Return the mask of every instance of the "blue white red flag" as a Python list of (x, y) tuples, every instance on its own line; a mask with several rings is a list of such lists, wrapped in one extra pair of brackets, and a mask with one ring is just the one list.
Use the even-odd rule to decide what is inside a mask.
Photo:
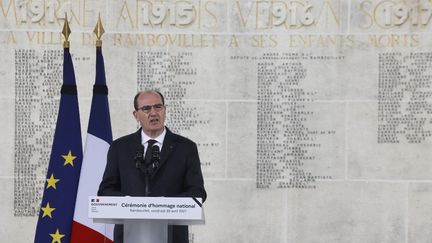
[(112, 141), (112, 135), (108, 99), (108, 89), (106, 84), (104, 64), (101, 47), (97, 47), (96, 52), (96, 78), (93, 90), (93, 95), (88, 128), (84, 156), (79, 185), (74, 217), (71, 243), (112, 243), (113, 226), (97, 223), (93, 223), (92, 219), (88, 219), (88, 197), (97, 195), (98, 186), (102, 178), (106, 162), (108, 149)]

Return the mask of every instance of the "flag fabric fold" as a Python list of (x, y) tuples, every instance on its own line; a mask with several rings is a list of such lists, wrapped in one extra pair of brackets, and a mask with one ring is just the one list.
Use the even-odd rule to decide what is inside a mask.
[(72, 236), (71, 243), (112, 243), (113, 238), (112, 234), (113, 225), (109, 225), (94, 223), (88, 216), (88, 197), (97, 195), (98, 186), (102, 178), (103, 172), (106, 164), (107, 154), (109, 147), (112, 142), (112, 136), (108, 98), (108, 89), (106, 83), (104, 63), (101, 46), (96, 48), (96, 77), (93, 89), (93, 94), (89, 121), (85, 149), (78, 190), (72, 229)]
[(68, 48), (64, 48), (63, 77), (58, 115), (47, 173), (46, 181), (43, 194), (34, 241), (36, 243), (44, 243), (48, 242), (57, 243), (70, 243), (72, 223), (83, 155), (79, 109), (74, 70), (71, 56)]

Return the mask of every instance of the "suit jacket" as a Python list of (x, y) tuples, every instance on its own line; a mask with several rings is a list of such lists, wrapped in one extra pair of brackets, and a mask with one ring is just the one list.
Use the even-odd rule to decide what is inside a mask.
[[(160, 163), (150, 180), (150, 196), (183, 197), (199, 197), (205, 200), (206, 194), (197, 147), (194, 142), (184, 137), (173, 133), (167, 128), (160, 156)], [(110, 147), (108, 153), (106, 166), (102, 181), (99, 186), (98, 195), (103, 196), (145, 196), (145, 176), (140, 170), (136, 168), (136, 163), (134, 159), (139, 149), (142, 149), (141, 140), (141, 128), (138, 131), (115, 140)], [(169, 228), (169, 234), (168, 238), (174, 243), (188, 243), (188, 230), (187, 226), (174, 226)], [(117, 243), (123, 241), (122, 227), (116, 226), (114, 232), (114, 241)]]

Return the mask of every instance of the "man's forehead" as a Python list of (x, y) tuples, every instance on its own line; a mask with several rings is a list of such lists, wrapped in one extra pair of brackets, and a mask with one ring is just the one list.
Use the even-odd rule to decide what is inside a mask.
[(143, 100), (141, 101), (150, 100), (156, 100), (160, 101), (162, 100), (160, 96), (157, 92), (143, 92), (143, 93), (139, 95), (138, 100)]

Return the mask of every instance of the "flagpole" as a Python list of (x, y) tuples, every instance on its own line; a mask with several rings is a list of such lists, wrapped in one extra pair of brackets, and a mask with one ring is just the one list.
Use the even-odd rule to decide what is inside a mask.
[(63, 58), (63, 83), (60, 92), (59, 108), (50, 157), (47, 170), (47, 175), (35, 235), (34, 243), (44, 243), (48, 242), (57, 243), (69, 243), (71, 236), (71, 232), (78, 185), (83, 155), (82, 146), (81, 131), (78, 98), (75, 76), (73, 64), (69, 49), (70, 44), (69, 37), (71, 32), (67, 20), (67, 15), (62, 32), (65, 38), (63, 45), (64, 49)]
[(109, 147), (112, 142), (112, 135), (109, 110), (108, 97), (108, 88), (106, 83), (104, 63), (102, 53), (102, 42), (101, 38), (104, 32), (100, 15), (95, 27), (94, 32), (97, 38), (96, 45), (96, 59), (95, 82), (93, 86), (93, 95), (92, 99), (83, 160), (78, 190), (73, 223), (71, 243), (113, 243), (113, 225), (109, 225), (94, 223), (88, 216), (88, 197), (97, 195), (99, 184), (102, 179), (107, 157)]

